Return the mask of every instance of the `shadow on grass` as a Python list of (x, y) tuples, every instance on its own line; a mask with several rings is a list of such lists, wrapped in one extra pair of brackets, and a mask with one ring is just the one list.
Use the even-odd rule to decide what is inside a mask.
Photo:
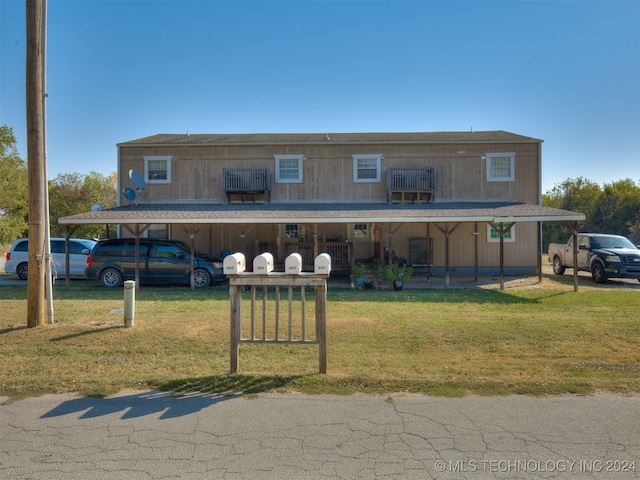
[(109, 326), (107, 327), (101, 327), (90, 330), (85, 330), (78, 332), (58, 337), (52, 338), (51, 337), (50, 342), (58, 342), (81, 337), (88, 335), (92, 335), (97, 333), (101, 333), (112, 330), (117, 329), (123, 329), (123, 326)]
[(202, 394), (233, 396), (251, 395), (261, 393), (268, 392), (278, 389), (284, 388), (291, 383), (295, 383), (301, 376), (254, 376), (234, 374), (220, 376), (212, 376), (182, 379), (171, 381), (159, 386), (160, 390), (173, 392), (178, 395), (193, 392), (198, 392)]

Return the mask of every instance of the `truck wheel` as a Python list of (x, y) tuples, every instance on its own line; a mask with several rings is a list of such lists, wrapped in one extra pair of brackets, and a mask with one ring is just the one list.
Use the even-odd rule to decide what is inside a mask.
[(101, 283), (106, 287), (116, 287), (121, 285), (122, 281), (122, 275), (117, 269), (113, 268), (107, 268), (101, 273), (100, 278)]
[(565, 272), (565, 267), (563, 266), (559, 257), (554, 257), (553, 262), (553, 271), (555, 275), (563, 275)]
[(194, 286), (197, 288), (208, 287), (211, 281), (211, 278), (209, 274), (206, 270), (202, 269), (198, 269), (194, 271)]
[(603, 284), (607, 282), (607, 277), (604, 268), (600, 263), (597, 262), (592, 265), (591, 272), (593, 281), (599, 284)]

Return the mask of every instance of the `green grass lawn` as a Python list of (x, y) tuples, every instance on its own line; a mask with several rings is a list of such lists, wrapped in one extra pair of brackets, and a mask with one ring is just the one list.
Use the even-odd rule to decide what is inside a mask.
[[(229, 293), (226, 285), (193, 291), (185, 287), (167, 288), (144, 287), (136, 293), (135, 327), (124, 329), (122, 313), (112, 312), (123, 307), (123, 290), (110, 290), (91, 282), (75, 281), (67, 291), (62, 282), (54, 286), (55, 325), (26, 329), (26, 286), (0, 286), (0, 395), (13, 398), (63, 392), (102, 396), (130, 389), (162, 389), (182, 393), (193, 391), (221, 394), (249, 394), (267, 391), (292, 391), (310, 393), (416, 393), (445, 396), (523, 394), (539, 395), (607, 391), (625, 394), (640, 393), (640, 288), (605, 288), (591, 283), (574, 293), (571, 278), (546, 277), (536, 287), (515, 289), (406, 289), (402, 291), (355, 291), (340, 287), (328, 288), (327, 375), (318, 374), (318, 347), (314, 345), (240, 345), (240, 373), (229, 375)], [(313, 292), (307, 292), (307, 330), (313, 332)], [(301, 317), (299, 302), (294, 309), (294, 318)], [(245, 298), (242, 312), (249, 309)], [(267, 318), (274, 317), (270, 305)]]

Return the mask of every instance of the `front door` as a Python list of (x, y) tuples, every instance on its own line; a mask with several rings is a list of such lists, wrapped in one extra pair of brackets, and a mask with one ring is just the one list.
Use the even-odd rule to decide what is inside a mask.
[(353, 236), (354, 254), (356, 262), (361, 261), (370, 261), (374, 255), (374, 246), (372, 238), (371, 224), (363, 223), (354, 224)]

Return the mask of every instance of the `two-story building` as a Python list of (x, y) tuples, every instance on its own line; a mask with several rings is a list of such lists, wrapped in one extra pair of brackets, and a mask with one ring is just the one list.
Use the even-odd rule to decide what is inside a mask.
[(357, 261), (368, 262), (375, 258), (402, 262), (431, 274), (495, 275), (502, 264), (509, 274), (534, 274), (539, 271), (541, 254), (541, 221), (559, 221), (573, 224), (585, 218), (583, 214), (541, 206), (542, 140), (502, 131), (479, 131), (475, 132), (246, 134), (160, 134), (118, 144), (119, 207), (64, 217), (59, 222), (70, 226), (91, 223), (119, 224), (118, 235), (193, 240), (196, 250), (210, 253), (242, 251), (248, 259), (267, 250), (281, 263), (291, 252), (300, 252), (308, 266), (318, 253), (327, 252), (332, 256), (333, 270), (349, 272)]

